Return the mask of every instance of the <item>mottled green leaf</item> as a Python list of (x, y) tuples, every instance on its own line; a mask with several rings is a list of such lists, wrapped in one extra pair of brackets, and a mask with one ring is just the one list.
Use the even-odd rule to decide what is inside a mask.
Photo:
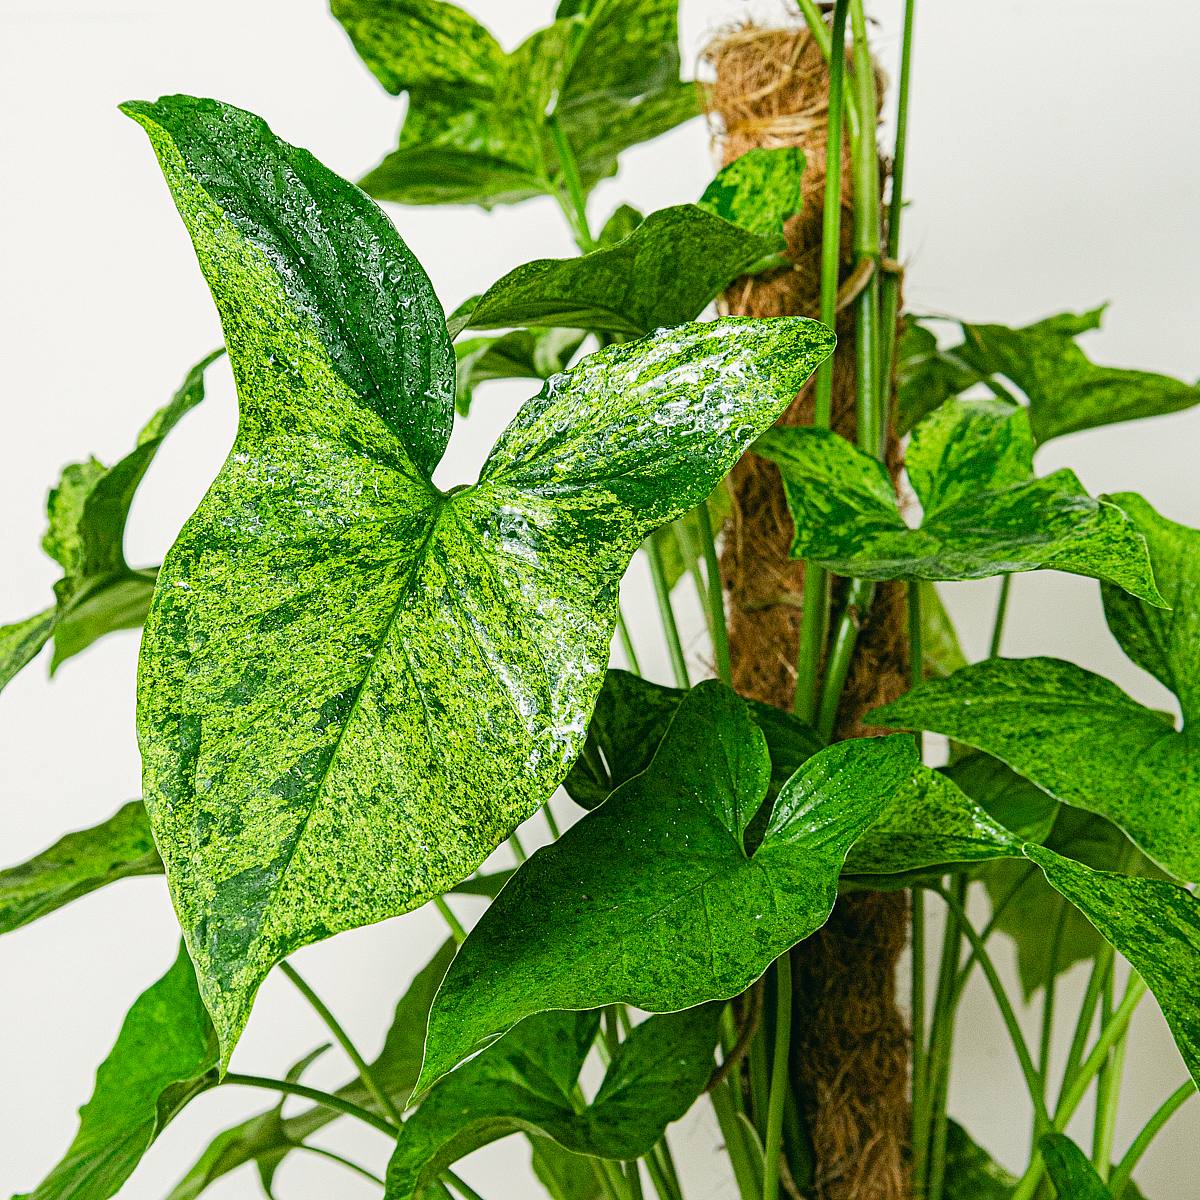
[(712, 1005), (648, 1019), (621, 1044), (592, 1103), (580, 1105), (579, 1076), (599, 1028), (599, 1014), (550, 1012), (528, 1018), (470, 1062), (465, 1064), (436, 1084), (405, 1123), (388, 1167), (386, 1200), (411, 1200), (444, 1169), (482, 1145), (516, 1132), (541, 1132), (572, 1152), (614, 1159), (635, 1159), (652, 1150), (668, 1124), (682, 1116), (705, 1087), (712, 1070), (720, 1006)]
[(1043, 1135), (1038, 1144), (1050, 1179), (1060, 1200), (1112, 1200), (1112, 1196), (1088, 1158), (1071, 1139), (1060, 1133)]
[(1063, 469), (1039, 480), (1033, 477), (1027, 412), (1003, 401), (949, 401), (918, 426), (908, 452), (906, 467), (925, 513), (918, 529), (906, 526), (884, 465), (832, 431), (809, 427), (772, 428), (754, 448), (779, 465), (795, 529), (791, 555), (816, 562), (840, 574), (869, 579), (961, 580), (1047, 568), (1106, 580), (1154, 604), (1160, 604), (1144, 540), (1117, 505), (1089, 497), (1073, 473)]
[(1062, 807), (1054, 798), (994, 757), (955, 746), (955, 759), (940, 770), (994, 820), (1024, 841), (1043, 842), (1051, 833)]
[(824, 923), (835, 899), (837, 878), (848, 850), (917, 765), (913, 743), (905, 736), (840, 742), (815, 754), (781, 790), (754, 855), (746, 854), (745, 832), (766, 798), (772, 769), (764, 738), (741, 699), (713, 680), (687, 692), (651, 765), (522, 866), (470, 934), (449, 971), (432, 1009), (421, 1086), (428, 1086), (470, 1053), (536, 1011), (579, 1010), (622, 1001), (650, 1011), (670, 1011), (737, 994), (758, 977), (778, 955)]
[(974, 1141), (958, 1122), (950, 1119), (947, 1131), (944, 1197), (948, 1200), (1009, 1200), (1018, 1183), (1017, 1178), (996, 1163), (988, 1153)]
[(1041, 868), (1051, 885), (1073, 903), (1143, 978), (1157, 1000), (1190, 1075), (1200, 1084), (1200, 900), (1185, 888), (1167, 880), (1149, 879), (1096, 871), (1041, 847), (1027, 844), (1025, 854)]
[(979, 381), (978, 373), (965, 364), (958, 361), (951, 352), (939, 349), (936, 335), (910, 314), (906, 314), (897, 346), (897, 424), (899, 433), (907, 434), (925, 417), (947, 401), (964, 392)]
[(750, 149), (723, 168), (705, 190), (697, 205), (741, 228), (781, 240), (786, 219), (800, 212), (803, 203), (802, 180), (806, 163), (803, 151), (797, 147), (765, 148)]
[(1170, 609), (1154, 608), (1109, 586), (1103, 589), (1104, 605), (1109, 627), (1127, 655), (1170, 689), (1178, 697), (1185, 722), (1200, 718), (1200, 532), (1174, 522), (1158, 514), (1148, 502), (1135, 493), (1123, 493), (1113, 497), (1147, 541), (1157, 584)]
[(601, 5), (576, 5), (507, 55), (474, 19), (440, 0), (333, 0), (333, 14), (340, 20), (366, 63), (389, 92), (408, 91), (409, 103), (398, 145), (362, 182), (372, 195), (405, 203), (473, 203), (488, 207), (561, 190), (564, 176), (549, 122), (556, 118), (571, 148), (586, 189), (616, 170), (618, 154), (638, 142), (651, 139), (699, 113), (696, 85), (680, 82), (675, 0), (613, 0)]
[(1081, 334), (1099, 328), (1104, 307), (1080, 314), (1063, 313), (1018, 329), (992, 324), (961, 324), (963, 342), (944, 350), (937, 350), (934, 334), (918, 325), (911, 326), (921, 331), (910, 344), (909, 369), (900, 373), (900, 413), (919, 415), (930, 398), (946, 399), (982, 380), (999, 387), (1013, 386), (1028, 399), (1033, 433), (1039, 444), (1074, 431), (1186, 409), (1200, 402), (1200, 386), (1153, 373), (1101, 366), (1091, 362), (1076, 340)]
[(481, 383), (491, 380), (517, 378), (546, 379), (565, 370), (588, 335), (579, 330), (549, 328), (515, 330), (501, 335), (470, 338), (455, 344), (457, 358), (456, 409), (463, 417), (469, 414), (475, 388)]
[(92, 891), (125, 877), (162, 873), (162, 865), (153, 841), (144, 805), (138, 800), (129, 802), (109, 819), (94, 827), (71, 833), (25, 863), (0, 871), (0, 933), (10, 931), (35, 920)]
[[(563, 784), (569, 795), (584, 808), (594, 808), (603, 802), (615, 789), (646, 769), (657, 751), (686, 692), (652, 682), (622, 669), (609, 669), (589, 723), (584, 752), (577, 758)], [(814, 729), (789, 712), (753, 701), (746, 701), (752, 719), (764, 735), (771, 762), (771, 780), (767, 795), (772, 798), (803, 763), (825, 745)]]
[(142, 625), (154, 588), (156, 568), (136, 570), (127, 565), (123, 547), (125, 524), (137, 489), (166, 435), (204, 396), (204, 369), (220, 354), (218, 350), (191, 368), (177, 392), (140, 432), (135, 449), (110, 468), (94, 458), (67, 466), (47, 502), (48, 527), (42, 547), (64, 570), (55, 587), (56, 601), (53, 607), (23, 621), (0, 628), (0, 690), (54, 638), (52, 670), (108, 633)]
[(1181, 879), (1200, 879), (1200, 757), (1192, 748), (1193, 734), (1175, 731), (1159, 714), (1138, 704), (1112, 682), (1072, 664), (1047, 657), (1022, 660), (991, 659), (966, 668), (945, 679), (934, 679), (873, 713), (873, 719), (887, 726), (933, 730), (993, 755), (1061, 801), (1104, 815), (1116, 823), (1153, 859)]
[(217, 1082), (218, 1049), (216, 1036), (199, 994), (191, 961), (182, 946), (172, 968), (135, 1001), (109, 1054), (99, 1068), (92, 1096), (80, 1111), (80, 1128), (62, 1160), (33, 1192), (18, 1200), (107, 1200), (118, 1192), (154, 1139), (188, 1101)]
[(239, 391), (241, 422), (231, 455), (164, 563), (143, 643), (138, 697), (145, 798), (199, 981), (228, 1056), (269, 967), (303, 944), (411, 909), (463, 879), (555, 790), (579, 749), (608, 657), (621, 575), (646, 535), (702, 501), (832, 347), (832, 335), (812, 321), (724, 319), (604, 349), (546, 384), (498, 440), (476, 484), (442, 493), (428, 479), (448, 440), (453, 411), (453, 352), (430, 284), (386, 217), (359, 191), (272, 134), (256, 116), (211, 101), (177, 98), (126, 107), (148, 130), (222, 316)]
[[(193, 1200), (219, 1178), (252, 1161), (261, 1171), (273, 1172), (288, 1152), (320, 1129), (338, 1118), (338, 1112), (323, 1106), (310, 1107), (282, 1120), (277, 1109), (268, 1110), (222, 1132), (213, 1140), (187, 1174), (173, 1188), (166, 1200)], [(399, 1108), (405, 1105), (418, 1076), (429, 1009), (438, 986), (454, 954), (455, 943), (449, 938), (430, 962), (419, 972), (397, 1006), (383, 1047), (371, 1066), (372, 1077)], [(377, 1112), (378, 1102), (359, 1078), (336, 1090), (337, 1096)]]

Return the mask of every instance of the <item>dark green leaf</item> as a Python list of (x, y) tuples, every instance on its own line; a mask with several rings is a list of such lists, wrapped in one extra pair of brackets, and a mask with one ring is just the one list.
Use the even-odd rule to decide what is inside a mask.
[(699, 113), (696, 86), (680, 82), (675, 0), (613, 0), (602, 5), (578, 4), (506, 55), (483, 27), (453, 6), (433, 0), (333, 0), (333, 14), (343, 23), (363, 59), (390, 92), (409, 92), (408, 108), (398, 146), (362, 183), (376, 197), (408, 203), (475, 203), (487, 207), (554, 192), (562, 187), (562, 170), (549, 125), (556, 118), (573, 151), (585, 188), (615, 171), (619, 154), (630, 146), (655, 137)]
[(911, 315), (906, 315), (897, 348), (898, 432), (907, 434), (926, 416), (979, 381), (978, 372), (961, 362), (949, 351), (939, 350), (936, 336)]
[(670, 1011), (737, 994), (759, 976), (779, 954), (818, 928), (828, 918), (847, 851), (916, 767), (914, 743), (905, 736), (840, 742), (815, 754), (780, 791), (758, 849), (748, 857), (744, 833), (766, 798), (772, 769), (764, 738), (741, 699), (711, 680), (687, 692), (651, 765), (520, 868), (462, 946), (432, 1009), (421, 1085), (428, 1086), (470, 1053), (536, 1011), (579, 1010), (622, 1001), (650, 1011)]
[(1071, 1139), (1060, 1133), (1046, 1134), (1038, 1141), (1047, 1172), (1060, 1200), (1112, 1200), (1112, 1195), (1087, 1157)]
[(1200, 899), (1174, 882), (1095, 871), (1042, 847), (1027, 845), (1024, 853), (1041, 868), (1051, 885), (1073, 903), (1143, 978), (1157, 1000), (1191, 1077), (1200, 1083)]
[(1173, 730), (1160, 715), (1140, 705), (1107, 680), (1067, 662), (1046, 658), (1019, 660), (988, 660), (971, 666), (944, 680), (934, 679), (874, 713), (872, 719), (889, 726), (932, 730), (985, 751), (1062, 801), (1104, 815), (1121, 827), (1148, 855), (1180, 879), (1200, 879), (1200, 758), (1192, 748), (1192, 734)]
[(64, 570), (55, 587), (56, 605), (26, 620), (0, 628), (0, 690), (35, 657), (53, 636), (55, 647), (50, 671), (106, 634), (142, 625), (154, 588), (156, 569), (135, 570), (127, 564), (123, 547), (124, 528), (135, 493), (166, 435), (204, 396), (204, 369), (221, 353), (217, 351), (195, 365), (169, 403), (160, 410), (140, 432), (136, 448), (110, 468), (93, 458), (67, 467), (46, 502), (49, 523), (42, 547)]
[(944, 1193), (946, 1200), (1009, 1200), (1018, 1183), (1016, 1178), (997, 1164), (988, 1153), (972, 1140), (969, 1134), (954, 1119), (948, 1122)]
[(109, 1054), (98, 1070), (93, 1095), (80, 1111), (79, 1129), (65, 1156), (27, 1200), (106, 1200), (118, 1192), (154, 1139), (188, 1101), (217, 1082), (218, 1049), (216, 1036), (199, 994), (191, 962), (182, 946), (172, 968), (135, 1001)]
[(949, 401), (922, 422), (913, 435), (907, 458), (908, 474), (925, 510), (919, 529), (906, 526), (884, 465), (832, 431), (809, 427), (774, 428), (758, 441), (754, 449), (779, 465), (795, 529), (791, 555), (814, 561), (840, 574), (876, 580), (894, 579), (961, 580), (1046, 568), (1107, 580), (1154, 604), (1159, 604), (1144, 540), (1118, 506), (1088, 496), (1072, 472), (1064, 470), (1035, 480), (1027, 412), (1004, 401)]
[(475, 485), (441, 493), (428, 478), (448, 439), (453, 409), (453, 353), (432, 287), (388, 220), (362, 193), (275, 137), (256, 116), (211, 101), (177, 98), (126, 107), (148, 130), (222, 316), (238, 386), (242, 420), (231, 455), (164, 563), (143, 643), (138, 693), (145, 799), (204, 996), (228, 1057), (269, 968), (302, 944), (412, 909), (462, 880), (553, 792), (581, 747), (615, 627), (618, 582), (645, 536), (703, 500), (832, 346), (832, 335), (812, 321), (724, 319), (606, 348), (548, 383), (501, 435)]
[(0, 871), (0, 934), (31, 922), (92, 891), (125, 877), (163, 873), (162, 864), (153, 841), (144, 805), (138, 800), (129, 802), (104, 823), (66, 835), (55, 844), (23, 864)]
[(484, 1144), (516, 1132), (542, 1133), (572, 1152), (614, 1159), (635, 1159), (651, 1150), (668, 1124), (683, 1115), (706, 1085), (712, 1070), (720, 1006), (710, 1005), (648, 1019), (621, 1044), (592, 1103), (581, 1108), (578, 1079), (599, 1027), (599, 1013), (543, 1013), (526, 1019), (476, 1058), (438, 1082), (406, 1121), (388, 1167), (386, 1200), (411, 1200), (447, 1167)]
[(1186, 409), (1200, 402), (1200, 387), (1150, 372), (1100, 366), (1091, 362), (1075, 340), (1082, 334), (1100, 327), (1104, 307), (1080, 314), (1064, 313), (1020, 328), (962, 323), (963, 342), (943, 352), (930, 349), (935, 340), (929, 330), (922, 330), (921, 347), (911, 360), (908, 378), (901, 372), (901, 412), (920, 413), (923, 398), (941, 391), (942, 398), (957, 394), (977, 381), (1009, 382), (1028, 398), (1033, 433), (1039, 443), (1074, 431)]
[(1050, 835), (1061, 807), (1050, 795), (988, 754), (960, 751), (953, 762), (940, 770), (994, 820), (1024, 841), (1042, 842)]
[(765, 148), (752, 148), (728, 164), (707, 187), (697, 205), (741, 228), (771, 238), (782, 240), (784, 222), (802, 209), (802, 179), (806, 163), (803, 151), (797, 147)]
[(479, 384), (489, 380), (517, 378), (546, 379), (565, 370), (587, 336), (583, 331), (557, 328), (516, 330), (505, 334), (472, 338), (456, 343), (455, 352), (457, 357), (456, 408), (461, 415), (468, 416), (473, 399), (474, 390)]
[[(288, 1151), (337, 1118), (338, 1112), (318, 1105), (281, 1120), (277, 1108), (263, 1112), (217, 1135), (184, 1178), (172, 1190), (166, 1200), (193, 1200), (218, 1179), (238, 1167), (254, 1161), (262, 1171), (274, 1172)], [(438, 986), (454, 954), (455, 943), (449, 938), (426, 967), (419, 973), (398, 1003), (382, 1050), (371, 1066), (372, 1076), (399, 1107), (403, 1107), (411, 1093), (419, 1071), (428, 1012)], [(378, 1112), (377, 1100), (359, 1079), (339, 1088), (336, 1094), (354, 1103)]]
[(594, 1162), (588, 1157), (567, 1151), (551, 1139), (543, 1136), (528, 1134), (532, 1150), (532, 1170), (549, 1194), (559, 1200), (603, 1200), (606, 1194), (597, 1175)]

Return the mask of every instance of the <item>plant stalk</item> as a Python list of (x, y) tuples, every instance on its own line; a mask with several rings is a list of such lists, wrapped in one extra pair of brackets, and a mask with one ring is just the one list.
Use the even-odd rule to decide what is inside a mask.
[(661, 620), (671, 660), (676, 686), (685, 689), (691, 687), (683, 648), (672, 604), (660, 548), (653, 538), (648, 538), (644, 544), (649, 564)]
[(778, 1200), (784, 1106), (788, 1087), (788, 1071), (792, 1018), (792, 972), (790, 956), (785, 953), (775, 963), (776, 990), (776, 1014), (773, 1055), (764, 1150), (763, 1200)]
[(298, 1083), (261, 1076), (229, 1072), (220, 1080), (223, 1085), (249, 1086), (304, 1098), (370, 1125), (394, 1141), (399, 1135), (400, 1129), (391, 1122), (362, 1107), (335, 1095)]
[(1139, 1161), (1154, 1139), (1174, 1114), (1188, 1099), (1197, 1094), (1196, 1084), (1189, 1079), (1167, 1098), (1133, 1140), (1125, 1154), (1113, 1171), (1109, 1184), (1113, 1200), (1121, 1200), (1124, 1192)]
[(732, 686), (732, 673), (724, 593), (715, 542), (715, 535), (706, 499), (697, 510), (708, 595), (707, 606), (710, 616), (714, 658), (718, 676), (727, 686)]

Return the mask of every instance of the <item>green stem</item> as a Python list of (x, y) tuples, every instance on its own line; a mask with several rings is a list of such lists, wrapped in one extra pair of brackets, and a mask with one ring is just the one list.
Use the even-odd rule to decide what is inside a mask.
[(434, 897), (434, 904), (449, 928), (454, 941), (459, 945), (463, 944), (467, 938), (467, 931), (449, 906), (444, 897), (439, 895)]
[(1189, 1079), (1167, 1098), (1134, 1139), (1123, 1157), (1113, 1171), (1109, 1185), (1113, 1200), (1122, 1200), (1122, 1196), (1140, 1159), (1163, 1127), (1180, 1107), (1197, 1092), (1196, 1084)]
[(1043, 1009), (1041, 1023), (1039, 1053), (1039, 1071), (1044, 1081), (1049, 1075), (1057, 986), (1058, 967), (1066, 922), (1066, 910), (1065, 905), (1061, 911), (1051, 942), (1048, 971), (1044, 986)]
[(758, 1200), (758, 1181), (745, 1139), (746, 1135), (738, 1115), (735, 1095), (740, 1100), (737, 1078), (730, 1078), (715, 1087), (709, 1094), (730, 1161), (741, 1200)]
[(1101, 994), (1114, 965), (1114, 952), (1112, 946), (1106, 943), (1094, 961), (1079, 1012), (1074, 1033), (1065, 1064), (1062, 1087), (1066, 1087), (1078, 1072)]
[(648, 538), (644, 544), (648, 559), (657, 602), (670, 656), (676, 684), (680, 688), (689, 688), (690, 684), (685, 657), (673, 608), (660, 549), (653, 538)]
[(398, 1137), (400, 1130), (396, 1125), (372, 1112), (332, 1094), (297, 1083), (254, 1075), (228, 1072), (220, 1082), (224, 1084), (254, 1087), (304, 1098), (345, 1115), (351, 1116), (373, 1127), (393, 1140)]
[(575, 156), (557, 115), (553, 114), (548, 119), (548, 124), (562, 171), (567, 193), (566, 203), (556, 188), (555, 193), (573, 231), (580, 250), (585, 254), (595, 249), (595, 242), (590, 233), (586, 212), (586, 197), (579, 174)]
[(659, 1200), (683, 1200), (675, 1181), (665, 1167), (663, 1160), (656, 1154), (658, 1147), (656, 1146), (650, 1155), (645, 1156), (644, 1161)]
[(928, 1074), (928, 1058), (926, 1045), (925, 911), (923, 890), (913, 889), (911, 900), (911, 1004), (912, 1044), (912, 1084), (911, 1105), (912, 1177), (915, 1183), (924, 1179), (926, 1154), (926, 1128), (923, 1115), (927, 1110), (926, 1094)]
[(465, 1200), (483, 1200), (479, 1193), (454, 1172), (447, 1168), (442, 1173), (441, 1177)]
[[(1094, 1118), (1092, 1162), (1101, 1179), (1107, 1181), (1111, 1169), (1113, 1141), (1127, 1044), (1127, 1029), (1114, 1045), (1097, 1078), (1096, 1110)], [(1111, 1021), (1115, 971), (1110, 971), (1102, 999), (1102, 1020)]]
[(322, 1147), (302, 1142), (293, 1147), (299, 1149), (334, 1162), (382, 1187), (386, 1186), (384, 1180), (363, 1166), (335, 1152)]
[(282, 961), (279, 966), (282, 972), (304, 997), (333, 1035), (357, 1071), (364, 1085), (380, 1107), (381, 1111), (398, 1127), (402, 1124), (402, 1117), (394, 1103), (374, 1078), (370, 1067), (332, 1012), (300, 974), (288, 961)]
[(788, 1071), (792, 1018), (792, 977), (790, 956), (786, 953), (776, 960), (775, 968), (776, 986), (776, 1013), (773, 1056), (764, 1151), (763, 1200), (778, 1200), (783, 1117), (788, 1084)]
[(508, 837), (508, 843), (519, 866), (525, 863), (528, 859), (528, 855), (517, 833), (515, 831)]
[(874, 584), (861, 580), (852, 580), (849, 585), (846, 599), (830, 648), (817, 716), (817, 729), (827, 741), (832, 736), (842, 693), (853, 657), (861, 621), (869, 607), (874, 594)]
[(719, 678), (729, 686), (733, 686), (724, 593), (715, 542), (715, 535), (706, 499), (698, 508), (697, 512), (708, 595), (708, 610), (710, 615), (715, 664)]
[[(639, 1167), (636, 1159), (624, 1163), (624, 1173), (628, 1190), (632, 1200), (644, 1200), (644, 1195)], [(659, 1191), (660, 1200), (673, 1200), (669, 1193)]]
[(560, 827), (553, 813), (549, 801), (544, 805), (542, 810), (547, 827), (553, 839), (557, 841), (561, 835)]
[(1012, 584), (1012, 574), (1006, 574), (1002, 578), (997, 604), (989, 650), (989, 658), (999, 657)]
[(693, 582), (701, 610), (710, 639), (715, 648), (716, 636), (709, 589), (701, 564), (702, 550), (697, 546), (692, 545), (680, 521), (675, 521), (671, 527), (681, 560), (687, 564), (687, 571)]
[(618, 607), (617, 627), (622, 650), (625, 655), (629, 668), (634, 674), (641, 675), (642, 673), (635, 647), (623, 611)]

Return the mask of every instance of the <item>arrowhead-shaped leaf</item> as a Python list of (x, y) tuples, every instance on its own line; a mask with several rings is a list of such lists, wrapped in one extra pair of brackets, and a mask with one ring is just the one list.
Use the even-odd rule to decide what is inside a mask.
[(596, 1097), (582, 1109), (578, 1102), (579, 1076), (598, 1030), (599, 1013), (544, 1013), (528, 1018), (477, 1057), (440, 1081), (406, 1120), (388, 1168), (386, 1200), (412, 1200), (447, 1167), (482, 1145), (516, 1132), (541, 1132), (574, 1153), (631, 1161), (651, 1151), (668, 1124), (685, 1114), (711, 1077), (720, 1006), (711, 1005), (647, 1019), (618, 1047)]
[(188, 1101), (217, 1082), (218, 1049), (215, 1033), (196, 987), (194, 969), (183, 947), (169, 971), (138, 998), (128, 1013), (114, 1046), (98, 1071), (93, 1095), (80, 1111), (79, 1131), (61, 1161), (33, 1193), (15, 1200), (105, 1200), (116, 1195), (154, 1139)]
[(123, 547), (124, 530), (135, 493), (166, 435), (204, 396), (204, 370), (222, 351), (217, 351), (193, 366), (172, 398), (141, 430), (135, 449), (110, 468), (93, 459), (67, 466), (47, 501), (48, 525), (42, 547), (64, 570), (55, 587), (56, 605), (26, 620), (0, 628), (0, 690), (54, 638), (52, 670), (108, 633), (140, 626), (145, 618), (154, 588), (156, 568), (136, 570), (127, 565)]
[(460, 881), (552, 793), (578, 752), (606, 664), (621, 576), (645, 536), (702, 500), (832, 348), (832, 334), (811, 321), (725, 319), (607, 348), (547, 383), (500, 437), (475, 485), (443, 494), (429, 482), (452, 426), (455, 358), (430, 282), (385, 217), (363, 193), (274, 136), (257, 116), (211, 101), (179, 97), (126, 108), (148, 131), (223, 319), (239, 393), (241, 425), (230, 457), (164, 563), (144, 639), (139, 678), (139, 726), (147, 804), (182, 926), (227, 1060), (269, 967), (302, 944), (409, 910)]
[(1186, 409), (1200, 402), (1200, 386), (1150, 372), (1101, 366), (1091, 362), (1076, 340), (1082, 334), (1100, 327), (1104, 307), (1080, 314), (1063, 313), (1018, 329), (992, 324), (960, 324), (963, 342), (939, 351), (933, 332), (911, 320), (901, 347), (899, 411), (902, 433), (941, 402), (984, 380), (997, 387), (1015, 386), (1028, 400), (1033, 433), (1039, 445), (1066, 433)]
[(572, 148), (585, 189), (616, 170), (617, 156), (631, 145), (653, 138), (700, 113), (696, 85), (680, 81), (676, 1), (672, 0), (617, 0), (601, 5), (578, 5), (506, 55), (489, 32), (464, 12), (440, 0), (333, 0), (332, 11), (348, 32), (360, 55), (390, 93), (408, 92), (408, 109), (397, 147), (362, 182), (371, 195), (404, 203), (477, 203), (487, 208), (561, 190), (564, 178), (549, 123), (553, 115)]
[(1072, 664), (1055, 659), (1037, 658), (1024, 660), (988, 660), (960, 670), (948, 678), (931, 680), (871, 715), (880, 725), (936, 731), (994, 756), (1060, 800), (1110, 818), (1150, 857), (1180, 879), (1200, 879), (1200, 764), (1190, 731), (1176, 732), (1161, 715), (1138, 704), (1111, 682)]
[(745, 849), (745, 832), (766, 798), (772, 769), (764, 738), (741, 699), (714, 680), (687, 692), (650, 766), (521, 867), (469, 936), (449, 970), (432, 1010), (420, 1088), (429, 1085), (472, 1052), (536, 1011), (579, 1010), (622, 1001), (650, 1011), (670, 1011), (737, 994), (762, 974), (777, 956), (823, 924), (831, 910), (846, 853), (916, 766), (915, 746), (906, 736), (839, 742), (812, 756), (777, 796), (762, 841), (751, 857)]
[(163, 868), (152, 837), (144, 805), (138, 800), (129, 802), (107, 820), (94, 827), (71, 833), (25, 863), (0, 871), (0, 933), (8, 932), (43, 916), (84, 895), (125, 877), (162, 873)]
[(1047, 568), (1106, 580), (1153, 604), (1163, 603), (1155, 587), (1144, 539), (1116, 505), (1089, 497), (1072, 472), (1063, 470), (1041, 479), (1034, 478), (1027, 412), (1003, 401), (950, 401), (917, 426), (906, 459), (910, 480), (925, 509), (919, 528), (905, 525), (885, 466), (833, 432), (808, 426), (770, 429), (754, 448), (779, 466), (796, 533), (790, 553), (847, 576), (877, 580), (894, 579), (961, 580)]

